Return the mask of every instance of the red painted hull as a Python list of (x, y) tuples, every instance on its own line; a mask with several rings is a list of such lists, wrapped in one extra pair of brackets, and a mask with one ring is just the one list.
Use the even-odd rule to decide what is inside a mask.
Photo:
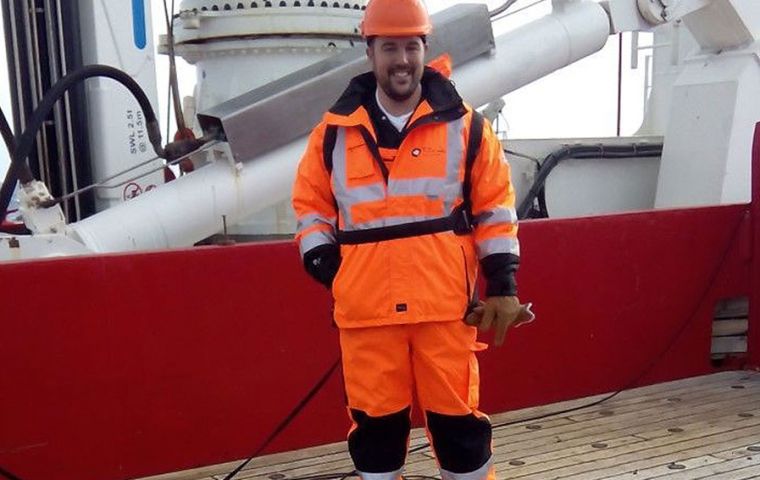
[[(287, 242), (138, 254), (98, 256), (9, 264), (0, 267), (0, 284), (5, 292), (0, 307), (2, 347), (0, 354), (0, 466), (26, 480), (49, 478), (65, 480), (126, 479), (244, 458), (258, 446), (338, 356), (336, 331), (331, 325), (329, 294), (303, 273), (295, 246)], [(534, 302), (538, 321), (509, 333), (506, 347), (483, 352), (483, 410), (503, 411), (644, 384), (713, 372), (710, 362), (710, 324), (717, 299), (749, 295), (751, 229), (748, 205), (654, 212), (569, 220), (530, 221), (522, 224), (523, 263), (519, 278), (522, 299)], [(269, 451), (283, 450), (341, 440), (347, 428), (340, 378), (337, 374)]]

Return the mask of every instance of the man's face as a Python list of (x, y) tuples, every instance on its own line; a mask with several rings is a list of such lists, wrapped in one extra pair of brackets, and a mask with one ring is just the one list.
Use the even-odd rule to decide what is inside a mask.
[(378, 84), (388, 97), (397, 101), (405, 101), (413, 95), (420, 83), (424, 67), (424, 58), (426, 46), (419, 36), (408, 37), (377, 37), (367, 51)]

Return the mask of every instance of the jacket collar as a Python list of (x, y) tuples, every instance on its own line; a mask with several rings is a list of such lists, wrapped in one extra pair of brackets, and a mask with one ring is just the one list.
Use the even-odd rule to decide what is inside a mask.
[[(324, 120), (327, 124), (344, 127), (364, 125), (372, 132), (372, 125), (366, 106), (368, 102), (373, 101), (377, 84), (375, 77), (372, 71), (353, 77), (346, 89), (338, 100), (324, 116)], [(410, 124), (423, 117), (437, 114), (459, 112), (463, 115), (466, 110), (463, 102), (452, 82), (435, 70), (429, 67), (425, 67), (421, 81), (422, 89), (422, 97), (411, 118)]]

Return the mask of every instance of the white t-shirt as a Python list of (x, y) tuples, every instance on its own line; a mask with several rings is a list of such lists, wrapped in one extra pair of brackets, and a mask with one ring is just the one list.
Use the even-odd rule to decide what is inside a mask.
[(379, 95), (379, 91), (380, 90), (376, 89), (376, 100), (379, 107), (394, 127), (400, 132), (401, 132), (412, 114), (413, 110), (407, 113), (400, 116), (395, 116), (391, 114), (385, 109), (380, 100)]

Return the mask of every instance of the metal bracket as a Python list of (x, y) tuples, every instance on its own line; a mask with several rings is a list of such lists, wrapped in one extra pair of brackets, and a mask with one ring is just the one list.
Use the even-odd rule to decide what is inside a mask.
[(219, 142), (205, 151), (207, 163), (213, 163), (221, 161), (229, 164), (238, 175), (243, 169), (243, 161), (241, 160), (233, 153), (229, 143), (225, 142)]

